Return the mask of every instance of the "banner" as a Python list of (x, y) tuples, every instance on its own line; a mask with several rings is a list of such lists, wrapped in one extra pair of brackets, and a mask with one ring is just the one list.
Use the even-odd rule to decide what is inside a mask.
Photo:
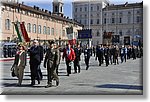
[(14, 24), (17, 34), (19, 41), (20, 42), (29, 42), (30, 41), (30, 37), (29, 39), (27, 32), (25, 28), (24, 22), (21, 23), (17, 21), (15, 24), (14, 22)]

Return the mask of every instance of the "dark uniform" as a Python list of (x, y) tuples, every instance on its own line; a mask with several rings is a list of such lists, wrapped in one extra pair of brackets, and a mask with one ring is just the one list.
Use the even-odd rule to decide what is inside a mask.
[(91, 54), (91, 50), (89, 48), (85, 48), (84, 51), (84, 55), (86, 67), (86, 70), (88, 70), (89, 66), (89, 61)]
[(80, 73), (80, 65), (79, 61), (80, 61), (81, 50), (82, 49), (76, 48), (74, 50), (76, 58), (75, 57), (74, 64), (74, 70), (76, 74), (77, 72), (77, 66), (78, 68), (78, 73)]
[(105, 48), (104, 49), (104, 54), (106, 65), (107, 67), (109, 64), (109, 48), (107, 47)]
[(5, 45), (3, 48), (4, 59), (5, 58), (7, 58), (8, 52), (8, 46)]
[(52, 86), (52, 81), (53, 77), (56, 81), (56, 83), (57, 87), (59, 83), (59, 79), (56, 72), (56, 65), (58, 65), (59, 61), (59, 50), (54, 48), (52, 49), (53, 48), (49, 48), (46, 52), (46, 54), (44, 62), (44, 65), (45, 69), (47, 64), (47, 72), (48, 76), (47, 74), (48, 81), (47, 84), (49, 84), (45, 87), (47, 88)]
[(35, 85), (35, 80), (37, 80), (39, 85), (40, 83), (40, 77), (38, 72), (40, 63), (41, 63), (40, 52), (40, 47), (38, 46), (32, 46), (29, 51), (30, 51), (30, 63), (31, 77), (31, 82), (32, 80), (31, 85)]
[(96, 61), (98, 57), (99, 65), (100, 67), (101, 65), (103, 62), (102, 63), (103, 57), (103, 48), (102, 50), (101, 46), (97, 46), (96, 51)]

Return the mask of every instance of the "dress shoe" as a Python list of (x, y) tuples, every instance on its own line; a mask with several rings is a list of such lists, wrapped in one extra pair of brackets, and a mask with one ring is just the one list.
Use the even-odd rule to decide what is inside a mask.
[(52, 87), (52, 84), (48, 84), (48, 85), (44, 87), (46, 88)]
[(58, 86), (59, 85), (59, 81), (56, 81), (56, 86)]

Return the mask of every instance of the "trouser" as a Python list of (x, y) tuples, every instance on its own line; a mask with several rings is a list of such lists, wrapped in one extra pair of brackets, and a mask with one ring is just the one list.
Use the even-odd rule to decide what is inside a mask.
[(90, 58), (89, 57), (85, 57), (85, 63), (88, 68), (89, 66), (89, 60)]
[(80, 65), (78, 60), (75, 60), (74, 63), (74, 70), (76, 74), (77, 72), (77, 68), (78, 66), (78, 71), (80, 74)]
[(125, 63), (127, 59), (127, 54), (124, 55)]
[(109, 56), (107, 55), (105, 55), (105, 58), (106, 66), (110, 65), (109, 64)]
[(68, 61), (66, 60), (67, 72), (67, 74), (71, 74), (71, 67), (70, 62), (72, 61)]
[(47, 84), (52, 84), (52, 79), (54, 78), (58, 83), (59, 80), (58, 75), (57, 75), (55, 67), (50, 67), (52, 68), (48, 67), (47, 70), (47, 75), (48, 73), (47, 77), (48, 81)]
[(101, 66), (102, 62), (102, 60), (101, 56), (98, 56), (99, 65)]
[(22, 67), (20, 67), (16, 66), (15, 69), (15, 75), (17, 76), (18, 80), (18, 84), (21, 85), (23, 79), (24, 71), (25, 67), (20, 66)]
[[(39, 76), (37, 78), (39, 78), (39, 80), (42, 80), (43, 76), (41, 71), (40, 65), (38, 65), (37, 74)], [(38, 79), (37, 80), (38, 80)]]
[(32, 83), (35, 83), (35, 80), (40, 80), (40, 76), (37, 74), (39, 74), (38, 71), (39, 64), (37, 64), (33, 63), (35, 64), (30, 64), (31, 75), (31, 79)]
[(59, 71), (58, 73), (59, 64), (57, 65), (56, 66), (56, 72), (58, 76)]
[(118, 60), (118, 56), (114, 56), (114, 61), (115, 65), (117, 60), (117, 64), (119, 64)]
[(121, 56), (121, 62), (125, 61), (124, 60), (124, 54), (121, 54), (120, 58)]

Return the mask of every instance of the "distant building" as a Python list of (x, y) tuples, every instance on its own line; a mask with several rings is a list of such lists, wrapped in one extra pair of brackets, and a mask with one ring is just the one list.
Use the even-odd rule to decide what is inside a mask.
[[(107, 6), (103, 9), (103, 33), (106, 32), (113, 32), (112, 35), (119, 35), (120, 40), (119, 43), (122, 44), (131, 44), (135, 41), (137, 41), (143, 37), (143, 2), (139, 3), (134, 3), (128, 4), (128, 2), (124, 3), (126, 4), (115, 5), (111, 5)], [(107, 43), (107, 41), (105, 39), (103, 43)]]
[(14, 22), (18, 20), (20, 22), (25, 22), (25, 25), (29, 36), (31, 40), (37, 39), (41, 41), (43, 43), (48, 41), (49, 40), (55, 40), (59, 42), (61, 41), (61, 44), (65, 44), (67, 41), (68, 40), (66, 32), (66, 28), (72, 26), (74, 30), (74, 34), (76, 34), (77, 36), (78, 31), (76, 30), (81, 30), (83, 25), (74, 21), (68, 17), (64, 16), (63, 11), (63, 5), (62, 0), (54, 0), (53, 5), (53, 12), (46, 10), (40, 8), (36, 6), (33, 7), (29, 6), (23, 4), (25, 3), (18, 3), (18, 0), (5, 0), (7, 1), (2, 1), (1, 12), (1, 21), (3, 26), (2, 27), (2, 37), (0, 40), (3, 41), (11, 41), (16, 42), (17, 40), (17, 35), (14, 26), (12, 22)]
[[(103, 43), (103, 39), (102, 35), (103, 37), (102, 28), (102, 9), (109, 3), (108, 0), (74, 0), (73, 5), (73, 18), (79, 22), (80, 23), (84, 25), (84, 29), (92, 29), (92, 45), (97, 45), (95, 44)], [(82, 41), (83, 45), (87, 43), (89, 39), (84, 39), (84, 41)]]
[[(135, 3), (129, 4), (128, 3), (116, 5), (110, 5), (110, 2), (107, 0), (74, 0), (73, 5), (73, 9), (72, 14), (73, 12), (73, 18), (80, 23), (83, 24), (85, 29), (88, 28), (92, 29), (92, 43), (93, 45), (102, 44), (125, 44), (129, 43), (132, 44), (133, 42), (138, 40), (142, 38), (143, 34), (143, 2), (139, 3)], [(108, 33), (111, 35), (110, 39), (105, 39), (104, 36), (105, 32), (106, 34)], [(119, 40), (118, 38), (119, 36)]]

